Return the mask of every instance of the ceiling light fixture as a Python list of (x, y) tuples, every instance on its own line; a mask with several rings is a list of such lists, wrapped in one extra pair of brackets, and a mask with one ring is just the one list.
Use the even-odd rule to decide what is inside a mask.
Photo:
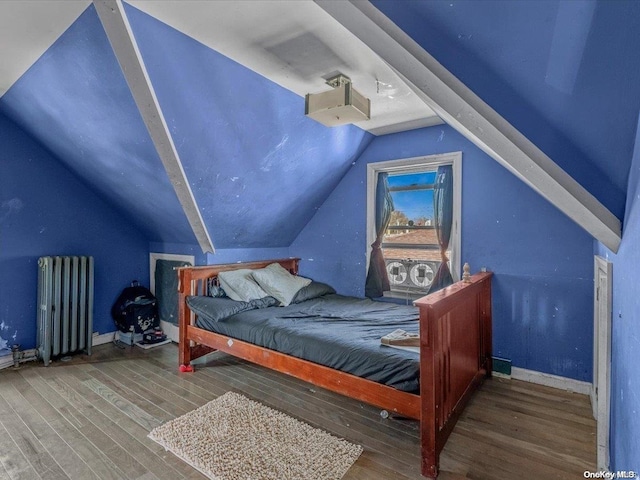
[(325, 82), (333, 88), (331, 90), (315, 94), (307, 94), (305, 100), (305, 115), (329, 127), (353, 123), (370, 119), (370, 100), (358, 92), (352, 87), (351, 80), (346, 76), (342, 74), (338, 74)]

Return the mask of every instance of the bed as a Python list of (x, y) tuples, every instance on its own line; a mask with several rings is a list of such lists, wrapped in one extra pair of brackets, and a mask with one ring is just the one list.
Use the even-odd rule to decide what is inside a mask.
[[(218, 276), (243, 269), (260, 270), (276, 265), (297, 276), (299, 258), (179, 268), (179, 362), (183, 370), (196, 358), (216, 350), (221, 351), (381, 408), (388, 412), (420, 421), (422, 474), (429, 478), (437, 478), (439, 454), (456, 421), (473, 392), (491, 372), (491, 273), (480, 273), (414, 302), (416, 308), (341, 296), (329, 291), (297, 301), (295, 297), (288, 306), (277, 306), (282, 302), (253, 304), (242, 308), (236, 313), (217, 318), (220, 302), (208, 295), (210, 288), (219, 285)], [(381, 345), (379, 337), (397, 328), (420, 333), (419, 354)]]

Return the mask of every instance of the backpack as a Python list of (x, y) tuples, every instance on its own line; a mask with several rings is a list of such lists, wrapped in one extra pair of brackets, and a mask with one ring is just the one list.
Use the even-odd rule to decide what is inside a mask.
[(160, 322), (158, 311), (157, 299), (146, 287), (139, 285), (138, 281), (133, 281), (130, 287), (125, 287), (111, 308), (111, 314), (118, 329), (122, 332), (131, 333), (129, 332), (141, 333), (159, 326)]

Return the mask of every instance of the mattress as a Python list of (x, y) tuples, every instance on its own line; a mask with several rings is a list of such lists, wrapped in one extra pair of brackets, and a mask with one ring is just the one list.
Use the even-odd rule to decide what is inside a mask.
[(333, 294), (329, 294), (284, 307), (274, 306), (267, 298), (250, 305), (240, 302), (230, 303), (233, 307), (237, 303), (245, 304), (229, 311), (234, 314), (225, 317), (219, 314), (219, 299), (207, 297), (188, 297), (187, 302), (191, 310), (198, 315), (196, 325), (201, 328), (358, 376), (405, 391), (419, 393), (419, 353), (390, 347), (380, 344), (381, 337), (397, 329), (418, 333), (419, 328), (417, 307), (399, 305)]

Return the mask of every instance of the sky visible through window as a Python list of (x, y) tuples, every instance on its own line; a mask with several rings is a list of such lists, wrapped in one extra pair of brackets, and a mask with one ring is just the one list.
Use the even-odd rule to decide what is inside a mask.
[[(417, 223), (420, 218), (424, 218), (433, 219), (433, 190), (427, 190), (393, 191), (391, 193), (394, 203), (394, 210), (403, 212), (407, 217)], [(395, 175), (389, 175), (388, 182), (390, 188), (417, 185), (433, 184), (436, 177), (436, 171), (429, 172)]]

